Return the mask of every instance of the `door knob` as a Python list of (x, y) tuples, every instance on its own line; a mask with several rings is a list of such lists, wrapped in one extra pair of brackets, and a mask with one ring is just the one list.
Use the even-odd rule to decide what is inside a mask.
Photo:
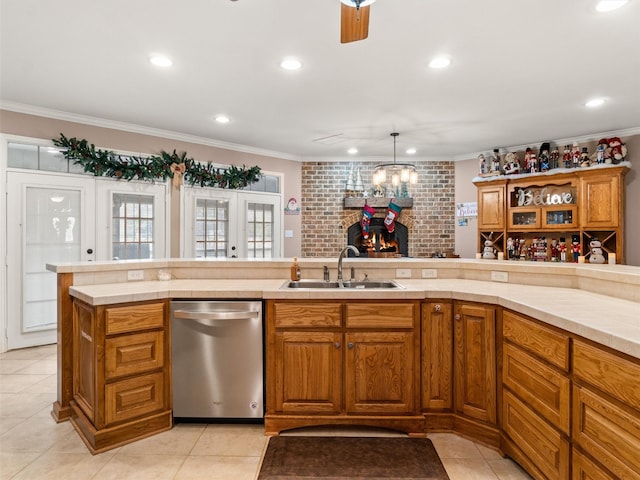
[(355, 348), (354, 347), (354, 343), (350, 342), (348, 344), (348, 348), (351, 349)]
[(87, 249), (86, 253), (89, 254), (93, 254), (93, 249), (89, 248), (90, 249)]

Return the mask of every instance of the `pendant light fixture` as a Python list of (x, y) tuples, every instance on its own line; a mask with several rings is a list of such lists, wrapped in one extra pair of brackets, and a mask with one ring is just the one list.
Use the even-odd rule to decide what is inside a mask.
[(373, 181), (374, 185), (379, 186), (385, 183), (389, 178), (392, 185), (396, 190), (401, 184), (404, 188), (408, 184), (416, 184), (418, 180), (418, 174), (415, 165), (406, 163), (396, 163), (396, 140), (399, 135), (396, 131), (390, 134), (393, 138), (393, 163), (380, 164), (375, 167), (373, 175)]

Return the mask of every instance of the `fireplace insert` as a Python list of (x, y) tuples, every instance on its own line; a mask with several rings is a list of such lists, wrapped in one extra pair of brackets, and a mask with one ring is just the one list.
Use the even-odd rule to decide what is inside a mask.
[[(393, 233), (389, 233), (384, 224), (384, 218), (379, 218), (375, 217), (371, 219), (369, 230), (369, 238), (365, 240), (362, 235), (362, 229), (358, 221), (347, 228), (347, 243), (356, 247), (359, 251), (361, 257), (383, 257), (408, 256), (408, 228), (404, 225), (396, 221), (395, 228)], [(348, 256), (355, 256), (352, 252), (348, 251)]]

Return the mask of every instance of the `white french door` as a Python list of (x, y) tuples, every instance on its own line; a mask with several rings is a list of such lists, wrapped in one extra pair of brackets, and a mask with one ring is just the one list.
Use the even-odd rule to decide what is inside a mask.
[(46, 264), (95, 260), (94, 179), (75, 175), (61, 175), (36, 172), (7, 172), (7, 234), (6, 238), (7, 258), (7, 348), (11, 349), (55, 343), (57, 322), (56, 274), (46, 270)]
[(168, 193), (168, 183), (131, 182), (117, 181), (106, 179), (96, 179), (96, 219), (98, 260), (118, 260), (164, 258), (168, 256), (167, 251), (169, 224), (167, 213)]
[(277, 258), (282, 256), (282, 211), (280, 194), (224, 190), (220, 189), (185, 186), (182, 188), (181, 241), (181, 256), (196, 258)]

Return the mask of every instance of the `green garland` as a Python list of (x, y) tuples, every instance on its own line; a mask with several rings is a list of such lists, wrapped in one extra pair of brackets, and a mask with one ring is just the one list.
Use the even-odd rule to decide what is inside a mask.
[(86, 140), (69, 139), (61, 133), (60, 138), (52, 140), (55, 146), (61, 148), (65, 158), (81, 165), (85, 172), (91, 173), (95, 176), (103, 176), (124, 179), (128, 181), (135, 179), (147, 181), (165, 180), (181, 173), (186, 183), (203, 187), (212, 187), (232, 189), (237, 189), (245, 187), (260, 180), (261, 170), (257, 165), (249, 168), (232, 166), (225, 168), (217, 168), (209, 163), (203, 163), (187, 157), (186, 152), (179, 154), (162, 151), (160, 156), (153, 156), (145, 157), (129, 155), (121, 155), (111, 151), (98, 149)]

